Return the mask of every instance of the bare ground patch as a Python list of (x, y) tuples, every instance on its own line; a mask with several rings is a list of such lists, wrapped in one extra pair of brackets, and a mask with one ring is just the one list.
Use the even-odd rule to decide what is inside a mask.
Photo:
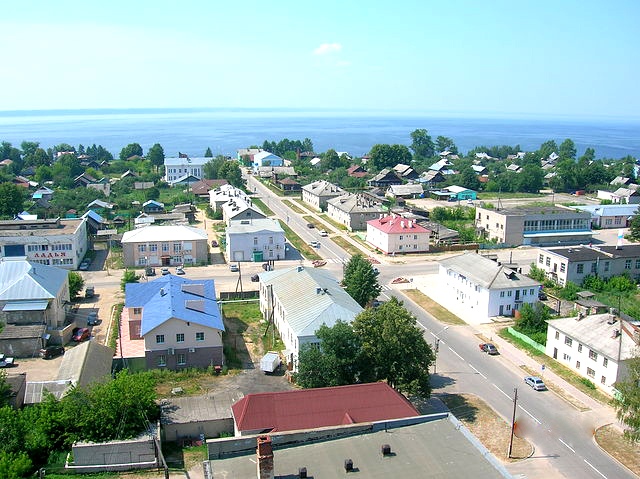
[(453, 325), (466, 325), (466, 323), (457, 316), (433, 300), (417, 289), (408, 289), (403, 291), (409, 298), (441, 322)]
[(640, 444), (627, 441), (620, 430), (616, 427), (612, 425), (606, 425), (596, 430), (595, 435), (595, 439), (597, 443), (602, 449), (629, 469), (638, 476), (640, 476)]

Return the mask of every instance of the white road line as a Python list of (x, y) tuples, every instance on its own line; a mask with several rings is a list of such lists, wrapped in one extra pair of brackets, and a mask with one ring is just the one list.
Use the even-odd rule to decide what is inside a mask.
[(485, 379), (489, 379), (472, 365), (470, 364), (469, 364), (470, 367), (477, 373)]
[(453, 353), (460, 359), (464, 361), (465, 361), (464, 358), (453, 349), (450, 347), (449, 346), (449, 350)]
[(510, 396), (499, 387), (495, 384), (491, 384), (497, 389), (504, 395), (509, 399), (513, 399)]
[(560, 438), (558, 438), (559, 441), (572, 452), (573, 452), (575, 455), (576, 451), (564, 441)]
[(586, 464), (588, 465), (596, 472), (601, 476), (606, 479), (607, 479), (607, 476), (606, 476), (597, 469), (590, 463), (585, 459), (583, 459)]
[(534, 416), (524, 408), (520, 405), (518, 405), (519, 408), (533, 419), (537, 424), (541, 425), (541, 422)]

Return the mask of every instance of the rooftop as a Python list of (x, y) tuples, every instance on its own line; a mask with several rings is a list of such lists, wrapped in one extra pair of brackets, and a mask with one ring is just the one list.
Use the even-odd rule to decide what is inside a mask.
[(0, 221), (0, 237), (7, 237), (31, 235), (36, 236), (47, 236), (70, 235), (75, 233), (81, 225), (85, 222), (85, 218), (63, 219), (58, 218), (49, 220), (42, 219), (36, 220), (16, 220)]
[(555, 206), (532, 206), (522, 205), (524, 206), (519, 206), (497, 209), (489, 209), (481, 207), (477, 207), (477, 210), (490, 211), (503, 215), (516, 216), (539, 215), (562, 215), (578, 217), (590, 218), (590, 214), (586, 212), (576, 211), (573, 209)]
[[(16, 301), (49, 300), (55, 298), (59, 291), (68, 283), (68, 271), (60, 268), (29, 262), (22, 258), (18, 259), (1, 258), (0, 263), (0, 301)], [(33, 307), (37, 306), (31, 302)]]
[(264, 231), (268, 232), (285, 234), (278, 220), (267, 218), (258, 218), (256, 219), (251, 219), (244, 221), (233, 221), (226, 230), (226, 234), (236, 234), (255, 233)]
[(368, 221), (367, 224), (387, 234), (420, 234), (429, 233), (429, 230), (411, 220), (407, 220), (401, 217), (391, 216), (384, 216), (386, 217)]
[(155, 243), (163, 241), (172, 241), (207, 240), (207, 233), (201, 229), (189, 226), (178, 225), (176, 226), (147, 226), (123, 233), (122, 243), (134, 243), (151, 242)]

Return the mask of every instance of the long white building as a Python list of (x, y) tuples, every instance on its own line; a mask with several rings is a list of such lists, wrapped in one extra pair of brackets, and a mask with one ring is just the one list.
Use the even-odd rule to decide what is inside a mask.
[(165, 168), (165, 172), (164, 179), (168, 184), (172, 185), (181, 181), (186, 177), (193, 176), (199, 180), (203, 178), (203, 165), (213, 158), (201, 157), (192, 158), (184, 157), (173, 157), (171, 158), (165, 158), (164, 164)]

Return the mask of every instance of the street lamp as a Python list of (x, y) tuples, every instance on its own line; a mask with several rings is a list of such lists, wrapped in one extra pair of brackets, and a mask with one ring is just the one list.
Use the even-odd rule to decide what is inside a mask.
[(436, 334), (432, 333), (435, 339), (434, 346), (434, 374), (436, 374), (437, 370), (437, 357), (439, 349), (439, 345), (440, 341), (439, 335), (446, 331), (446, 330), (451, 326), (447, 325), (442, 330), (437, 333)]

